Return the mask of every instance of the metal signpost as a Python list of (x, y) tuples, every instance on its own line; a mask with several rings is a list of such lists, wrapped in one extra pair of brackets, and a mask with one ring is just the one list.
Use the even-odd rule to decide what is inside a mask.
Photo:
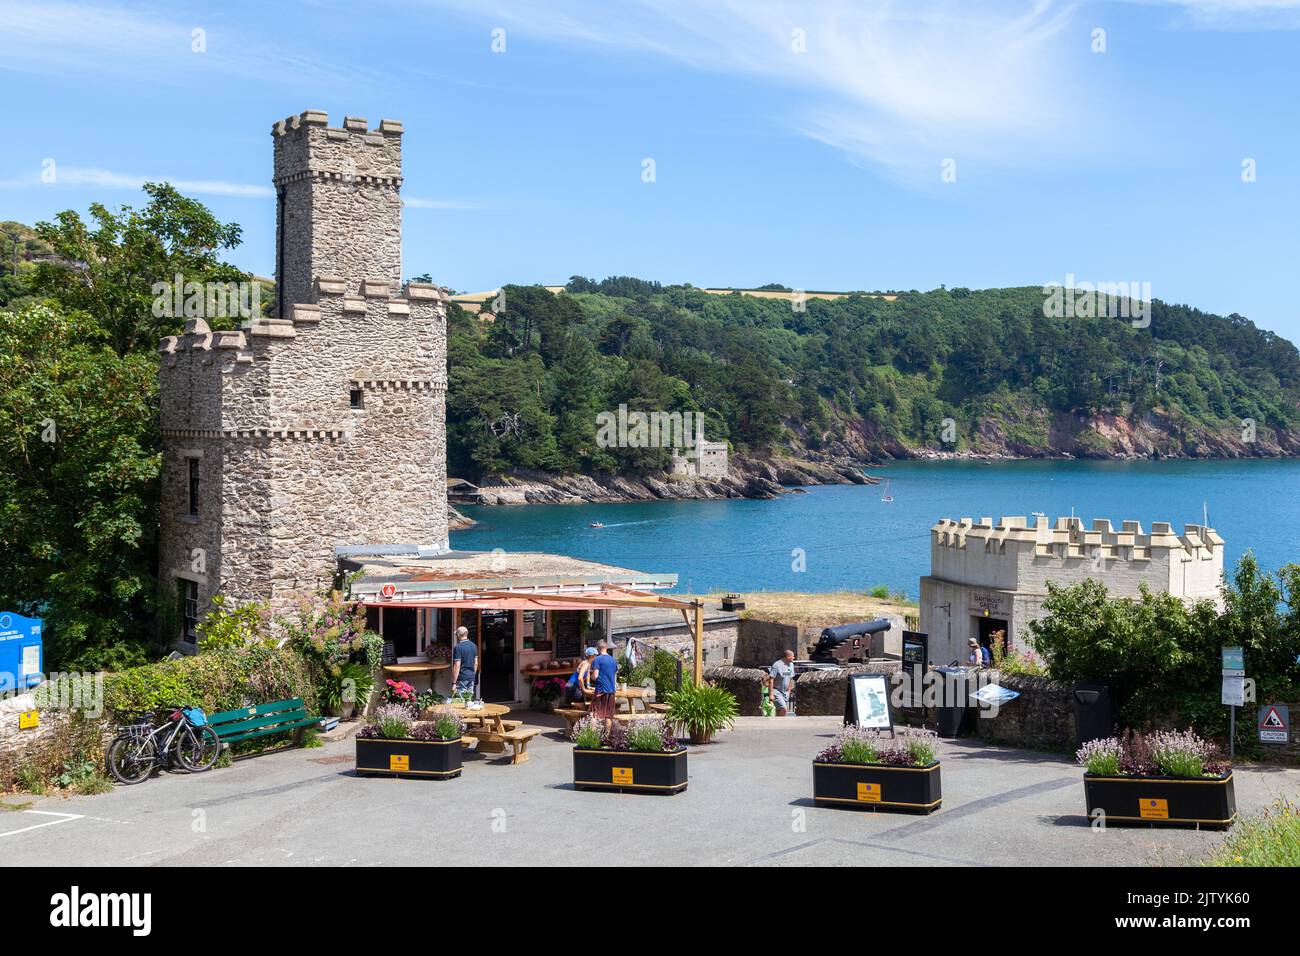
[(1229, 758), (1235, 757), (1235, 719), (1237, 707), (1245, 705), (1245, 680), (1244, 653), (1241, 647), (1221, 647), (1222, 703), (1230, 707)]

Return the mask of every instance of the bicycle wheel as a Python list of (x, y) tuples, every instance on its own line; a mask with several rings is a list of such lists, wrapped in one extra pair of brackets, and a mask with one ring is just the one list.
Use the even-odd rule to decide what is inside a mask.
[(209, 726), (196, 727), (188, 726), (177, 735), (174, 747), (177, 760), (184, 769), (191, 772), (201, 772), (210, 769), (218, 759), (222, 748), (221, 742), (215, 731)]
[(112, 777), (121, 783), (129, 785), (141, 782), (149, 777), (156, 764), (156, 742), (152, 736), (141, 738), (130, 736), (119, 736), (111, 743), (107, 756), (107, 766)]

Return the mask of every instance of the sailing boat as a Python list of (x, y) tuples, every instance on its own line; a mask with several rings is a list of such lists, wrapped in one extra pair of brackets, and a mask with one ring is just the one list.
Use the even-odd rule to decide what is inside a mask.
[(890, 480), (886, 479), (883, 484), (882, 491), (881, 502), (893, 502), (894, 498), (890, 492)]

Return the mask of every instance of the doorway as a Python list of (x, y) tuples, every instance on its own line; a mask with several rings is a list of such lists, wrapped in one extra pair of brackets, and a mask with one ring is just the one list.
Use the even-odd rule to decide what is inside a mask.
[(981, 617), (978, 619), (978, 640), (981, 646), (989, 648), (990, 657), (994, 662), (1005, 653), (1008, 645), (1007, 638), (1007, 620)]
[(480, 613), (480, 648), (482, 657), (480, 678), (481, 698), (488, 702), (512, 701), (515, 697), (514, 611), (486, 610)]

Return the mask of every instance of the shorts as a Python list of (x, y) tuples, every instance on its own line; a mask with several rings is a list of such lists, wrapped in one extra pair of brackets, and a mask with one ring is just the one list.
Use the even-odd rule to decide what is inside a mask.
[(775, 707), (785, 710), (789, 710), (788, 693), (773, 689), (773, 700)]
[(589, 708), (589, 713), (600, 718), (611, 718), (615, 715), (616, 703), (616, 695), (612, 693), (606, 693), (596, 692)]

